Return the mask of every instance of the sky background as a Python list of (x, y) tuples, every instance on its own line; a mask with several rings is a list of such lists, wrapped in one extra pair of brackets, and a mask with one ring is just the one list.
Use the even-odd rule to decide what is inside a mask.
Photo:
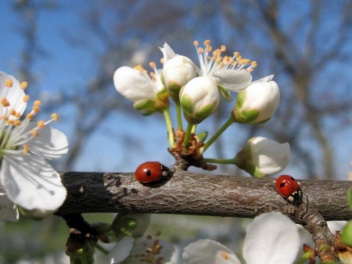
[[(96, 1), (60, 1), (56, 9), (37, 12), (37, 42), (43, 50), (34, 55), (35, 59), (31, 70), (37, 79), (35, 87), (30, 86), (45, 102), (49, 103), (60, 97), (62, 92), (69, 93), (81, 93), (82, 100), (87, 94), (85, 88), (90, 81), (92, 76), (97, 74), (97, 56), (103, 54), (106, 49), (84, 26), (84, 16), (90, 5), (95, 7)], [(133, 171), (137, 164), (151, 159), (163, 161), (167, 166), (172, 164), (172, 157), (166, 152), (167, 144), (161, 115), (155, 115), (146, 118), (136, 115), (132, 116), (123, 112), (113, 111), (92, 135), (84, 144), (80, 157), (75, 163), (72, 169), (78, 170), (121, 171)], [(1, 1), (0, 10), (2, 39), (0, 53), (0, 70), (16, 76), (21, 62), (21, 53), (25, 45), (21, 31), (26, 23), (20, 15), (14, 11), (12, 1)], [(330, 129), (330, 138), (337, 163), (336, 169), (340, 178), (344, 180), (349, 170), (349, 163), (352, 158), (351, 129), (346, 127), (342, 128)], [(179, 27), (194, 28), (194, 39), (207, 39), (207, 33), (200, 37), (201, 33), (217, 30), (217, 34), (224, 40), (230, 37), (228, 33), (230, 29), (221, 16), (215, 16), (215, 20), (195, 23), (195, 18), (190, 14)], [(68, 134), (69, 138), (73, 136), (72, 126), (75, 122), (76, 113), (69, 101), (63, 106), (56, 110), (61, 116), (60, 122), (54, 125)], [(168, 34), (164, 38), (162, 34), (156, 40), (155, 35), (139, 39), (138, 50), (147, 57), (166, 41), (173, 40)], [(182, 45), (185, 50), (182, 54), (195, 59), (195, 53), (192, 43), (182, 43), (176, 42), (175, 51)], [(227, 144), (226, 138), (245, 134), (240, 126), (236, 126), (223, 135), (225, 139), (225, 146), (232, 144), (232, 140)], [(288, 21), (282, 25), (288, 25), (293, 16), (288, 15), (290, 8), (290, 3), (282, 9), (282, 20)], [(283, 172), (295, 174), (297, 178), (305, 178), (294, 163)], [(331, 65), (332, 72), (339, 68), (342, 77), (351, 66), (347, 65)], [(111, 70), (132, 62), (125, 60), (117, 60), (110, 63)], [(226, 157), (232, 157), (238, 149), (234, 146), (225, 148)], [(258, 73), (254, 73), (255, 78), (274, 73), (262, 67)], [(303, 14), (307, 11), (305, 4), (298, 4), (294, 7)], [(350, 81), (346, 78), (335, 81), (344, 88)], [(334, 16), (327, 15), (327, 27), (334, 25)], [(237, 41), (241, 47), (240, 51), (246, 55), (245, 47), (251, 44)], [(87, 47), (83, 48), (71, 44), (76, 40), (81, 43), (86, 41)], [(112, 96), (118, 105), (123, 98), (112, 92)], [(332, 84), (334, 90), (343, 97), (343, 90)], [(102, 24), (109, 28), (109, 13)], [(130, 34), (138, 39), (138, 30), (132, 29)], [(292, 41), (300, 43), (300, 36), (293, 36)], [(138, 14), (139, 7), (136, 5), (130, 9)], [(312, 151), (320, 151), (313, 147), (315, 142), (305, 142), (312, 145)], [(317, 79), (317, 89), (321, 82), (327, 82), (323, 79)], [(119, 41), (130, 41), (128, 35)], [(213, 129), (213, 124), (209, 121), (210, 133)], [(180, 6), (184, 8), (187, 4), (181, 1)], [(111, 74), (111, 89), (114, 89)], [(280, 82), (281, 75), (277, 77), (280, 86)], [(262, 36), (254, 35), (260, 40)], [(143, 65), (147, 67), (147, 60)], [(237, 140), (237, 144), (244, 144)], [(331, 12), (335, 11), (332, 5)], [(92, 110), (96, 105), (92, 104)], [(219, 43), (215, 38), (214, 42)]]

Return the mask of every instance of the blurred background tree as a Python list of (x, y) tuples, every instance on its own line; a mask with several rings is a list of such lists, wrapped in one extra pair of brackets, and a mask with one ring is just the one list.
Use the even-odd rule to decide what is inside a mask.
[[(235, 1), (228, 0), (214, 1), (184, 1), (140, 0), (119, 1), (107, 0), (93, 0), (81, 2), (46, 0), (3, 1), (0, 5), (1, 22), (0, 29), (3, 34), (0, 69), (30, 83), (29, 92), (33, 98), (42, 99), (46, 114), (54, 110), (60, 114), (62, 120), (56, 125), (68, 135), (70, 143), (70, 153), (55, 167), (60, 170), (99, 171), (133, 171), (138, 164), (147, 160), (158, 160), (167, 165), (172, 165), (173, 160), (166, 150), (167, 146), (166, 132), (161, 115), (142, 118), (133, 108), (131, 103), (118, 95), (113, 86), (112, 75), (117, 68), (123, 65), (134, 66), (141, 63), (146, 69), (149, 61), (159, 62), (161, 55), (159, 48), (167, 41), (176, 52), (196, 60), (196, 55), (192, 42), (196, 39), (202, 42), (209, 38), (214, 46), (226, 45), (229, 52), (240, 51), (242, 55), (258, 62), (258, 66), (254, 72), (254, 80), (273, 73), (281, 89), (281, 102), (279, 110), (269, 123), (258, 126), (235, 126), (224, 134), (219, 142), (212, 147), (213, 156), (231, 158), (250, 136), (259, 135), (290, 143), (292, 152), (292, 161), (284, 173), (290, 173), (297, 178), (345, 179), (351, 154), (351, 143), (347, 139), (351, 134), (351, 122), (352, 94), (349, 84), (352, 78), (349, 68), (352, 61), (350, 50), (352, 33), (352, 1), (283, 1), (271, 0)], [(20, 224), (2, 224), (0, 239), (1, 254), (0, 263), (13, 263), (22, 258), (34, 259), (51, 255), (63, 248), (66, 234), (65, 227), (60, 219), (53, 217), (38, 224), (22, 219)], [(201, 228), (202, 218), (173, 217), (172, 226), (195, 222), (195, 227), (191, 233), (201, 235), (213, 233), (213, 237), (224, 240), (232, 240), (217, 229), (209, 229), (208, 219)], [(202, 128), (211, 134), (228, 117), (232, 104), (215, 113), (213, 120)], [(227, 174), (246, 174), (228, 166), (223, 166), (218, 169)], [(222, 220), (225, 229), (232, 228), (230, 219)], [(166, 221), (165, 228), (172, 223)]]

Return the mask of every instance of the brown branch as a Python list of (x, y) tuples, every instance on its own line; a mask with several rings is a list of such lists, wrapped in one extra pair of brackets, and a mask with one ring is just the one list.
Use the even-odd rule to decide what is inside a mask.
[[(76, 214), (94, 212), (121, 212), (177, 214), (206, 215), (241, 217), (247, 217), (252, 218), (262, 213), (272, 211), (280, 211), (287, 214), (287, 202), (275, 191), (272, 178), (258, 179), (247, 177), (201, 174), (197, 174), (184, 171), (177, 171), (167, 183), (157, 188), (150, 188), (142, 185), (135, 180), (132, 173), (105, 173), (83, 172), (67, 172), (62, 174), (63, 181), (68, 191), (68, 196), (62, 207), (58, 210), (57, 215)], [(308, 198), (309, 204), (308, 208), (294, 208), (297, 212), (290, 217), (297, 223), (305, 225), (311, 213), (309, 208), (313, 208), (326, 220), (347, 220), (352, 218), (352, 213), (346, 201), (346, 191), (352, 187), (352, 181), (337, 181), (301, 180), (302, 191)]]

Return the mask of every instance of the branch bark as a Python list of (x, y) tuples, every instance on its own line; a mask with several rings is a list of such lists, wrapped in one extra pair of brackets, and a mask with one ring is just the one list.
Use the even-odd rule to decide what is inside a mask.
[[(213, 175), (183, 171), (176, 171), (171, 179), (163, 185), (156, 188), (145, 187), (134, 179), (133, 173), (106, 173), (84, 172), (68, 172), (62, 173), (63, 182), (67, 189), (68, 194), (65, 202), (56, 214), (60, 215), (99, 212), (122, 212), (176, 214), (209, 215), (253, 218), (262, 213), (272, 211), (279, 211), (288, 214), (287, 206), (292, 206), (277, 193), (274, 187), (272, 178), (257, 179), (249, 177), (245, 177), (221, 175)], [(297, 212), (289, 214), (295, 222), (304, 225), (306, 216), (310, 214), (309, 208), (315, 208), (325, 220), (348, 220), (352, 218), (352, 212), (347, 203), (346, 196), (347, 189), (352, 187), (352, 181), (301, 180), (302, 191), (307, 197), (307, 205), (293, 208)]]

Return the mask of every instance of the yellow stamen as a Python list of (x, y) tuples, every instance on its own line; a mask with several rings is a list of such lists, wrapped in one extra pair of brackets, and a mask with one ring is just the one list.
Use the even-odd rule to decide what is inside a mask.
[(34, 118), (34, 114), (32, 113), (28, 113), (26, 117), (27, 119), (32, 120)]
[(7, 79), (5, 82), (5, 86), (9, 88), (12, 87), (13, 83), (14, 82), (10, 79)]
[(165, 63), (164, 62), (164, 58), (161, 58), (160, 61), (161, 64)]
[(29, 101), (30, 97), (29, 95), (25, 95), (23, 98), (23, 102), (25, 102), (25, 103)]
[(156, 67), (156, 63), (154, 62), (150, 62), (149, 65), (151, 68), (155, 69)]
[(44, 127), (45, 125), (45, 121), (41, 120), (37, 122), (37, 127), (40, 129)]
[(35, 137), (38, 137), (39, 133), (37, 130), (33, 129), (33, 131), (32, 129), (30, 133)]
[(54, 121), (58, 121), (59, 119), (59, 115), (57, 113), (53, 113), (52, 112), (51, 117)]
[(25, 82), (21, 82), (21, 87), (24, 91), (28, 86), (28, 82), (24, 81)]
[(35, 105), (34, 105), (32, 109), (35, 113), (39, 113), (40, 111), (40, 107)]
[(9, 106), (10, 105), (9, 101), (5, 98), (2, 98), (1, 100), (1, 104), (5, 107)]
[(41, 104), (42, 104), (40, 100), (35, 100), (33, 103), (34, 106), (41, 106)]
[(148, 75), (150, 75), (151, 79), (156, 80), (156, 77), (154, 72), (152, 72)]
[(224, 260), (228, 260), (229, 258), (229, 256), (227, 252), (223, 251), (221, 252), (221, 256), (222, 256)]
[(200, 54), (204, 53), (204, 49), (200, 47), (198, 49), (198, 53)]
[(26, 144), (24, 144), (23, 147), (23, 152), (24, 154), (28, 154), (29, 152), (29, 146)]
[(134, 69), (139, 71), (142, 72), (146, 72), (146, 71), (143, 67), (142, 65), (136, 65), (134, 68)]
[(220, 49), (222, 51), (220, 52), (225, 52), (227, 48), (226, 47), (225, 45), (222, 45)]
[(15, 126), (19, 126), (21, 123), (21, 121), (17, 119), (17, 120), (14, 121), (13, 125)]
[(10, 115), (16, 116), (14, 115), (16, 115), (16, 111), (13, 109), (10, 110)]
[(204, 46), (209, 46), (211, 43), (211, 41), (209, 40), (205, 40), (204, 42)]
[(194, 40), (193, 43), (194, 46), (198, 47), (199, 43), (197, 40)]

